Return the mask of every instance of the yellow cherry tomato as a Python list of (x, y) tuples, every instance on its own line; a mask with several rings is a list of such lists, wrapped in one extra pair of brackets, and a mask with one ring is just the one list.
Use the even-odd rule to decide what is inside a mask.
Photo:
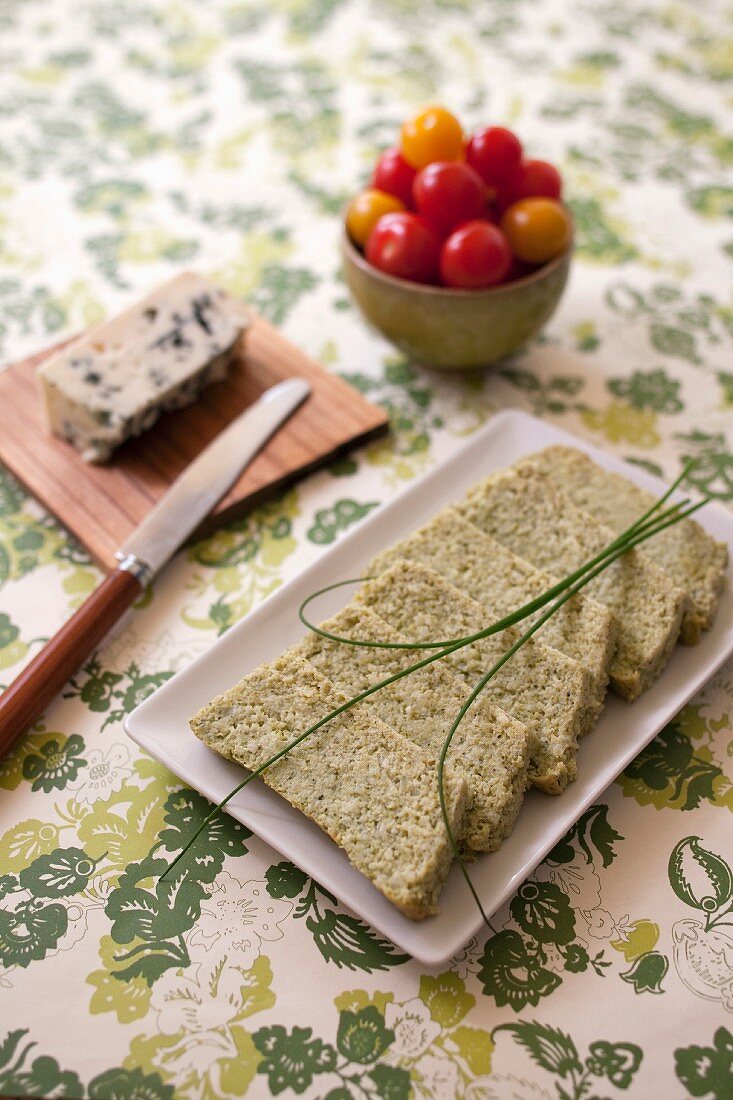
[(362, 192), (353, 198), (348, 207), (346, 215), (346, 225), (350, 238), (360, 247), (364, 246), (375, 224), (384, 214), (405, 211), (405, 205), (401, 200), (392, 195), (377, 189), (370, 189)]
[(466, 157), (462, 129), (458, 119), (446, 109), (440, 106), (429, 106), (407, 120), (402, 127), (401, 138), (401, 152), (404, 159), (414, 168), (420, 169), (435, 161), (445, 161), (462, 160)]
[(572, 221), (562, 204), (548, 198), (534, 197), (520, 200), (508, 207), (501, 220), (501, 228), (508, 240), (512, 251), (518, 259), (531, 264), (542, 264), (559, 255), (569, 246), (572, 236)]

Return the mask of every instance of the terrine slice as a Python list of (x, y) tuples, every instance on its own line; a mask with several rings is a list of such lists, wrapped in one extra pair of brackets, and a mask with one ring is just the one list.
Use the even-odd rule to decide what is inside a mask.
[[(473, 488), (455, 507), (466, 518), (517, 554), (559, 579), (572, 573), (604, 549), (616, 535), (588, 514), (575, 508), (569, 498), (555, 487), (550, 479), (528, 463), (490, 476)], [(654, 682), (667, 663), (679, 635), (682, 617), (689, 603), (683, 590), (673, 584), (668, 576), (633, 549), (615, 561), (589, 583), (583, 591), (615, 612), (620, 624), (616, 651), (609, 670), (612, 686), (623, 697), (632, 701)]]
[[(528, 773), (532, 784), (550, 793), (560, 793), (576, 775), (577, 739), (592, 705), (588, 672), (574, 660), (549, 647), (530, 640), (494, 675), (485, 692), (488, 699), (525, 725), (536, 740)], [(370, 607), (411, 641), (440, 641), (461, 638), (477, 632), (494, 621), (486, 609), (453, 586), (433, 570), (416, 562), (401, 561), (363, 586), (354, 598), (355, 604)], [(443, 658), (446, 664), (472, 689), (480, 679), (521, 635), (514, 627), (465, 647)]]
[[(639, 553), (664, 570), (674, 582), (686, 591), (691, 602), (682, 619), (681, 640), (686, 644), (697, 644), (702, 631), (712, 626), (724, 585), (727, 560), (727, 547), (714, 539), (695, 521), (689, 517), (661, 532), (639, 548)], [(546, 474), (572, 501), (575, 506), (585, 511), (616, 533), (624, 531), (655, 502), (655, 496), (622, 476), (605, 470), (578, 449), (555, 445), (529, 457), (530, 461)]]
[[(369, 709), (357, 706), (325, 724), (263, 773), (264, 782), (323, 829), (345, 852), (352, 864), (410, 919), (421, 919), (436, 912), (438, 896), (449, 870), (452, 851), (440, 812), (435, 758), (382, 723)], [(254, 670), (230, 690), (213, 700), (193, 717), (190, 724), (197, 737), (219, 753), (253, 771), (300, 734), (347, 700), (309, 662), (290, 654)], [(456, 838), (461, 836), (467, 793), (466, 782), (448, 770), (444, 776), (449, 819)]]
[[(465, 519), (453, 507), (446, 507), (423, 527), (380, 554), (364, 571), (369, 575), (378, 575), (399, 559), (419, 561), (431, 568), (482, 605), (497, 619), (506, 616), (547, 591), (554, 582), (554, 577), (537, 569)], [(587, 727), (580, 732), (587, 733), (601, 712), (608, 682), (608, 670), (616, 645), (618, 621), (611, 610), (594, 600), (579, 594), (562, 606), (537, 632), (536, 639), (576, 660), (588, 670), (592, 684), (593, 710), (588, 712)], [(517, 625), (525, 630), (542, 612), (537, 612)]]
[[(512, 830), (525, 793), (530, 755), (530, 740), (525, 726), (481, 697), (468, 711), (452, 740), (446, 763), (469, 784), (464, 843), (475, 851), (493, 851)], [(455, 719), (468, 696), (469, 688), (438, 660), (381, 689), (364, 702), (376, 716), (432, 755), (438, 756)], [(343, 694), (351, 697), (415, 663), (428, 654), (407, 650), (352, 646), (311, 633), (293, 650), (319, 669)], [(321, 625), (334, 635), (392, 644), (407, 640), (367, 607), (350, 606)]]

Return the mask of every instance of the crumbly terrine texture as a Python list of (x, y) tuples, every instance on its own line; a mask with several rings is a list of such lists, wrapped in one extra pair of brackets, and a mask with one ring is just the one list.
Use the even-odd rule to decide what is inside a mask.
[[(451, 742), (446, 763), (469, 784), (464, 843), (473, 851), (493, 851), (512, 830), (524, 797), (530, 756), (530, 740), (525, 726), (485, 699), (480, 697), (467, 713)], [(377, 691), (364, 702), (376, 716), (432, 755), (439, 755), (454, 720), (469, 695), (469, 688), (453, 673), (437, 661)], [(425, 655), (409, 650), (349, 646), (311, 632), (295, 649), (333, 683), (345, 696), (352, 697), (419, 661)], [(407, 640), (369, 608), (350, 606), (322, 625), (325, 630), (338, 636), (394, 644)]]
[[(551, 576), (537, 569), (462, 517), (451, 507), (446, 507), (424, 526), (379, 555), (365, 570), (366, 575), (378, 575), (399, 559), (419, 561), (432, 568), (447, 580), (500, 617), (506, 616), (547, 591), (554, 584)], [(608, 670), (615, 649), (618, 632), (618, 619), (608, 608), (594, 600), (579, 594), (562, 606), (537, 632), (536, 639), (576, 660), (587, 669), (591, 677), (594, 708), (587, 713), (588, 720), (582, 734), (589, 732), (602, 709), (608, 681)], [(523, 630), (539, 616), (538, 612), (521, 623)]]
[[(726, 545), (716, 541), (695, 521), (690, 518), (666, 529), (641, 546), (638, 552), (664, 570), (674, 582), (687, 592), (690, 604), (683, 617), (680, 638), (686, 644), (697, 644), (702, 631), (712, 626), (725, 581), (725, 570), (728, 554)], [(575, 506), (587, 512), (617, 534), (627, 528), (654, 503), (655, 497), (626, 478), (606, 470), (595, 463), (584, 453), (574, 448), (554, 445), (530, 457), (530, 461), (550, 477), (572, 501)]]
[[(263, 773), (264, 782), (323, 829), (344, 850), (351, 862), (395, 905), (411, 919), (421, 919), (437, 912), (437, 899), (450, 867), (452, 851), (441, 815), (436, 778), (436, 758), (382, 723), (372, 712), (362, 706), (352, 708), (321, 727)], [(197, 737), (217, 752), (253, 771), (311, 726), (347, 700), (311, 663), (291, 654), (257, 668), (234, 687), (196, 713), (190, 724)], [(468, 790), (463, 779), (446, 770), (445, 785), (449, 821), (456, 837), (460, 839)]]
[[(557, 489), (553, 482), (529, 461), (488, 477), (472, 489), (455, 507), (466, 518), (517, 554), (559, 579), (580, 568), (613, 541), (615, 534), (588, 514), (576, 509), (568, 497)], [(623, 697), (632, 701), (654, 682), (667, 663), (679, 635), (683, 615), (689, 604), (685, 592), (673, 583), (667, 574), (632, 549), (591, 580), (583, 591), (615, 612), (620, 624), (616, 651), (609, 670), (612, 686)]]
[(157, 289), (142, 301), (68, 346), (40, 367), (37, 374), (43, 397), (49, 430), (73, 445), (89, 463), (104, 463), (121, 443), (148, 430), (163, 412), (189, 405), (207, 385), (225, 378), (239, 341), (248, 326), (250, 318), (243, 304), (197, 273), (186, 272)]
[[(536, 740), (528, 774), (532, 784), (549, 793), (560, 793), (576, 775), (577, 738), (592, 704), (589, 673), (576, 662), (552, 648), (530, 639), (500, 668), (486, 688), (486, 697), (526, 726)], [(354, 598), (354, 603), (369, 606), (412, 642), (453, 640), (471, 635), (491, 624), (497, 617), (438, 575), (435, 571), (416, 562), (399, 561), (377, 578), (366, 583)], [(454, 651), (443, 660), (471, 689), (521, 635), (514, 627)]]

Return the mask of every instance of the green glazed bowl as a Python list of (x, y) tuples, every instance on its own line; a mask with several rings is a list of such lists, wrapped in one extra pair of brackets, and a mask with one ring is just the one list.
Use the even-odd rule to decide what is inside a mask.
[(556, 309), (567, 281), (572, 256), (572, 243), (564, 253), (529, 275), (511, 282), (483, 290), (461, 290), (420, 284), (399, 279), (381, 272), (369, 264), (344, 231), (342, 238), (343, 270), (351, 295), (368, 323), (414, 362), (446, 370), (464, 370), (489, 366), (518, 350), (541, 330)]

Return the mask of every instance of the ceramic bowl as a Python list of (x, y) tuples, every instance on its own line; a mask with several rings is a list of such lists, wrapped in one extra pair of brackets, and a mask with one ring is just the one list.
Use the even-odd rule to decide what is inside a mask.
[(384, 274), (369, 264), (344, 231), (342, 238), (342, 251), (344, 275), (353, 299), (368, 323), (412, 361), (445, 370), (464, 370), (490, 366), (514, 352), (538, 334), (556, 309), (567, 281), (572, 255), (572, 243), (565, 252), (532, 273), (514, 281), (483, 290), (461, 290), (409, 282)]

